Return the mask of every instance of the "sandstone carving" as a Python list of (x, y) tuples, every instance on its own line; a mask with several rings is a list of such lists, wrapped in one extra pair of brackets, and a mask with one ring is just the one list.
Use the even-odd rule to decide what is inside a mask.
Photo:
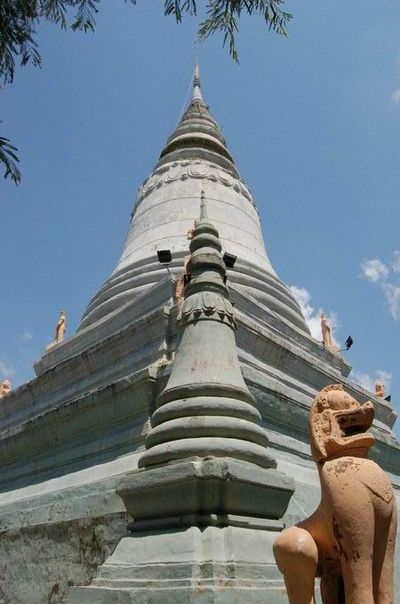
[(214, 182), (219, 182), (227, 187), (232, 188), (241, 194), (255, 206), (255, 204), (249, 191), (245, 184), (241, 181), (234, 177), (227, 171), (220, 167), (203, 160), (197, 160), (193, 161), (186, 160), (182, 161), (177, 161), (161, 166), (155, 170), (150, 178), (145, 181), (138, 191), (138, 196), (135, 210), (144, 198), (155, 189), (173, 182), (189, 178), (207, 180)]
[(11, 382), (7, 379), (1, 382), (0, 383), (0, 398), (10, 393), (12, 388), (11, 387)]
[(385, 396), (385, 387), (383, 383), (376, 383), (375, 386), (375, 396), (384, 398)]
[(331, 328), (327, 315), (323, 312), (320, 317), (321, 319), (321, 328), (323, 343), (325, 347), (330, 348), (333, 346), (332, 338), (331, 333)]
[(176, 320), (183, 323), (195, 320), (196, 321), (209, 317), (215, 314), (217, 315), (217, 320), (231, 324), (235, 329), (236, 325), (234, 315), (233, 307), (230, 301), (215, 293), (211, 292), (200, 292), (191, 296), (190, 299), (185, 300)]
[[(188, 262), (190, 258), (190, 254), (184, 257), (184, 265), (182, 270), (176, 282), (175, 291), (175, 298), (177, 303), (180, 304), (182, 303), (184, 298), (185, 278), (186, 270)], [(195, 229), (195, 224), (187, 232), (186, 236), (189, 241), (193, 238), (194, 233)]]
[(63, 341), (65, 336), (66, 326), (66, 311), (61, 311), (59, 319), (57, 323), (55, 335), (55, 343), (59, 343)]
[(395, 498), (389, 478), (376, 463), (366, 458), (369, 448), (374, 444), (374, 437), (368, 432), (373, 420), (374, 410), (371, 402), (360, 404), (342, 389), (342, 385), (331, 385), (324, 388), (315, 399), (310, 412), (310, 434), (312, 455), (318, 466), (321, 485), (321, 502), (314, 514), (296, 526), (284, 530), (277, 539), (274, 546), (274, 552), (277, 563), (284, 576), (290, 604), (314, 604), (314, 577), (321, 577), (321, 594), (323, 604), (393, 604), (393, 564), (397, 519)]
[(187, 236), (186, 234), (188, 240), (192, 240), (194, 235), (195, 229), (195, 225), (192, 226), (187, 232)]

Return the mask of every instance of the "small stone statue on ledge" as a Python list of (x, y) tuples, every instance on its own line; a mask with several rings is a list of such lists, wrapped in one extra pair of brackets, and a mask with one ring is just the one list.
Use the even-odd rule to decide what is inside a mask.
[(12, 389), (11, 386), (11, 382), (7, 379), (1, 382), (0, 383), (0, 398), (10, 393)]
[(65, 336), (66, 326), (66, 313), (65, 311), (61, 311), (59, 319), (57, 323), (55, 335), (55, 343), (59, 343), (63, 341)]
[(326, 313), (322, 313), (320, 317), (321, 321), (321, 326), (322, 338), (324, 346), (329, 349), (331, 348), (333, 344), (332, 340), (331, 331), (331, 327), (327, 316)]
[[(184, 258), (184, 265), (182, 270), (176, 282), (175, 291), (175, 298), (177, 304), (181, 304), (184, 298), (185, 278), (187, 264), (190, 258), (190, 254)], [(194, 231), (196, 226), (193, 225), (187, 232), (186, 236), (189, 241), (193, 238)]]
[(63, 341), (65, 337), (66, 325), (66, 311), (62, 310), (60, 314), (56, 327), (54, 340), (47, 346), (47, 350), (51, 350), (55, 346)]
[(296, 526), (285, 529), (275, 541), (274, 552), (277, 564), (284, 576), (290, 604), (314, 604), (314, 577), (321, 577), (321, 595), (324, 604), (393, 604), (393, 561), (397, 521), (396, 501), (390, 480), (378, 465), (367, 458), (368, 449), (374, 444), (374, 437), (368, 431), (374, 418), (374, 410), (371, 401), (362, 405), (345, 392), (341, 385), (331, 385), (326, 387), (317, 395), (311, 408), (309, 424), (312, 456), (317, 464), (321, 483), (321, 503), (314, 513)]
[(375, 396), (380, 398), (384, 398), (385, 396), (385, 385), (382, 383), (376, 383), (375, 386)]
[(322, 338), (324, 347), (334, 353), (337, 353), (339, 350), (335, 343), (333, 342), (332, 335), (332, 331), (330, 323), (326, 313), (322, 313), (320, 317), (321, 319), (321, 326)]

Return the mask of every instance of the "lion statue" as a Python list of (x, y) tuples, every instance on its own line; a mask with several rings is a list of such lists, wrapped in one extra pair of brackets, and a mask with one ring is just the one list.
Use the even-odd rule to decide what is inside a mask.
[(377, 464), (367, 458), (368, 451), (374, 442), (374, 437), (368, 431), (374, 418), (374, 410), (371, 402), (360, 404), (345, 391), (341, 385), (331, 385), (324, 388), (316, 397), (311, 408), (309, 425), (312, 455), (318, 467), (321, 486), (321, 501), (316, 511), (309, 517), (295, 526), (286, 529), (280, 533), (274, 544), (274, 553), (277, 564), (284, 576), (290, 604), (315, 604), (314, 584), (316, 576), (321, 578), (321, 596), (324, 604), (393, 604), (393, 561), (397, 521), (396, 502), (391, 484), (387, 476)]

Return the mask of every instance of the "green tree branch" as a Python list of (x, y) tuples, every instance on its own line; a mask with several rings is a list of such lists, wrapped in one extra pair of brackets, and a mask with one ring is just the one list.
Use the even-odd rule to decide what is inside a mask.
[[(74, 31), (95, 31), (95, 17), (98, 12), (101, 0), (0, 0), (0, 81), (5, 85), (13, 82), (17, 61), (22, 65), (30, 64), (34, 66), (40, 66), (42, 61), (35, 38), (37, 25), (42, 20), (49, 21), (64, 29), (70, 28)], [(179, 24), (185, 15), (196, 16), (201, 2), (206, 12), (206, 19), (200, 23), (198, 31), (199, 38), (203, 40), (218, 32), (223, 35), (223, 45), (229, 44), (229, 52), (234, 60), (238, 61), (239, 57), (236, 45), (236, 36), (242, 14), (261, 16), (270, 30), (282, 35), (287, 35), (286, 27), (292, 16), (283, 10), (285, 0), (164, 0), (164, 14), (173, 16)], [(0, 162), (5, 170), (4, 177), (12, 179), (17, 185), (22, 177), (16, 164), (19, 160), (16, 154), (17, 150), (7, 138), (0, 137)], [(138, 0), (124, 0), (134, 5)]]

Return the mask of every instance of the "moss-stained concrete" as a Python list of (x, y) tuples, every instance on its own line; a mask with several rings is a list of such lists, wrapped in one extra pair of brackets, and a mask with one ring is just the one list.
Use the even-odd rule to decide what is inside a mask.
[(0, 603), (5, 604), (64, 604), (70, 585), (88, 585), (96, 570), (113, 551), (119, 540), (126, 535), (127, 517), (123, 512), (105, 516), (88, 518), (48, 524), (22, 527), (18, 529), (3, 530), (0, 539)]

